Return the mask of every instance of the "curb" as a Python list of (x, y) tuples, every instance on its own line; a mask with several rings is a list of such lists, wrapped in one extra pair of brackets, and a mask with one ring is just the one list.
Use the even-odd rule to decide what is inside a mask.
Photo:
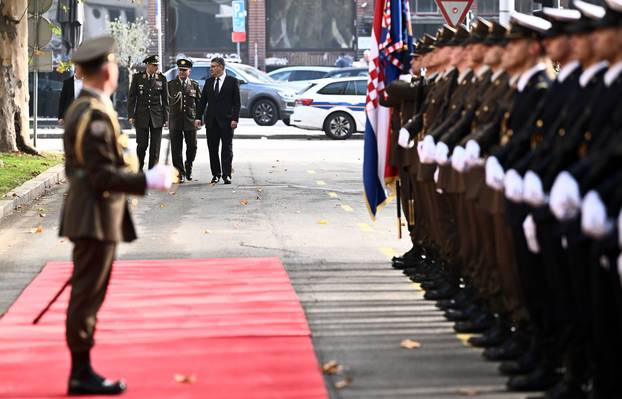
[(14, 213), (16, 209), (33, 201), (43, 195), (54, 186), (65, 181), (64, 162), (48, 169), (34, 178), (28, 181), (4, 195), (4, 197), (0, 197), (0, 220), (9, 215)]

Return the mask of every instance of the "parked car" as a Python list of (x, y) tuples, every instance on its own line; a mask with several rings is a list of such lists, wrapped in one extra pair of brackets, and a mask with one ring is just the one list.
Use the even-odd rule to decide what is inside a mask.
[(330, 72), (326, 74), (325, 78), (333, 78), (356, 77), (367, 77), (369, 72), (367, 67), (354, 67), (350, 68), (337, 68)]
[(337, 69), (333, 67), (313, 66), (293, 66), (291, 67), (286, 67), (278, 69), (268, 73), (269, 76), (277, 81), (288, 82), (302, 88), (306, 84), (300, 83), (323, 78), (330, 72)]
[(291, 124), (300, 128), (312, 130), (323, 130), (329, 138), (342, 140), (347, 139), (354, 133), (358, 131), (364, 131), (365, 125), (365, 106), (367, 87), (367, 78), (355, 77), (356, 78), (323, 79), (315, 82), (316, 84), (298, 96), (291, 119)]
[[(272, 126), (280, 119), (287, 123), (293, 110), (297, 90), (287, 84), (275, 81), (262, 71), (248, 65), (232, 63), (226, 63), (226, 74), (237, 78), (240, 82), (241, 110), (240, 117), (252, 117), (259, 126)], [(210, 75), (210, 63), (206, 61), (196, 61), (192, 67), (190, 78), (198, 81), (201, 89)], [(175, 79), (177, 75), (177, 67), (173, 67), (164, 73), (168, 80)]]

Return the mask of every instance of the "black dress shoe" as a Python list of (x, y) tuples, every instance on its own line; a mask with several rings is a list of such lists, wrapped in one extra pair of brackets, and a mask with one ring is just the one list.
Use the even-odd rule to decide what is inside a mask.
[(70, 378), (68, 386), (68, 396), (89, 395), (119, 395), (126, 391), (127, 387), (124, 381), (110, 381), (95, 374), (84, 378)]
[(219, 182), (220, 178), (219, 176), (213, 176), (212, 180), (211, 181), (212, 184), (215, 184)]
[(494, 320), (494, 316), (487, 312), (483, 312), (478, 314), (474, 319), (460, 322), (457, 322), (454, 327), (454, 330), (459, 333), (482, 333), (492, 327)]
[(508, 324), (502, 321), (497, 321), (493, 327), (487, 331), (481, 336), (471, 337), (468, 341), (472, 346), (481, 348), (485, 348), (497, 346), (503, 343), (511, 333), (510, 326), (509, 328)]
[(518, 358), (518, 359), (510, 361), (505, 361), (499, 365), (499, 372), (504, 375), (509, 376), (519, 375), (524, 374), (528, 374), (536, 368), (539, 364), (541, 356), (534, 350), (530, 348), (530, 349)]
[(224, 176), (223, 178), (224, 184), (231, 184), (231, 178), (228, 176)]
[(518, 392), (523, 392), (544, 391), (550, 389), (560, 380), (560, 376), (554, 370), (550, 370), (542, 367), (538, 367), (529, 374), (511, 377), (506, 384), (508, 390)]
[(539, 396), (529, 397), (526, 399), (587, 399), (587, 394), (583, 390), (580, 383), (576, 383), (562, 380), (550, 389), (543, 395)]
[(490, 361), (505, 361), (516, 360), (528, 350), (528, 344), (525, 340), (525, 338), (516, 333), (509, 336), (502, 345), (488, 348), (482, 353), (483, 357)]
[(185, 174), (186, 178), (188, 181), (192, 181), (193, 180), (192, 175), (192, 164), (191, 164), (187, 162), (185, 164)]
[(435, 290), (427, 291), (424, 295), (424, 299), (438, 301), (438, 300), (447, 299), (451, 298), (456, 292), (456, 288), (452, 285), (448, 283), (444, 283), (442, 286)]

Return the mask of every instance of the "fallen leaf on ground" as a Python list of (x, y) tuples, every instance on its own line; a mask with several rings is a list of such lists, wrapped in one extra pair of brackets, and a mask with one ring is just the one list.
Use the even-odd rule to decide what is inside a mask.
[(44, 231), (43, 226), (40, 225), (36, 227), (30, 230), (31, 234), (40, 234)]
[(46, 217), (46, 214), (44, 213), (39, 213), (39, 216), (42, 218)]
[(242, 206), (247, 206), (248, 204), (248, 200), (241, 200), (240, 203)]
[(414, 349), (422, 347), (420, 346), (422, 345), (418, 342), (410, 339), (406, 339), (402, 341), (401, 341), (400, 345), (402, 348), (409, 349)]
[(264, 190), (261, 188), (257, 188), (258, 193), (259, 192), (262, 192)]
[(210, 234), (213, 232), (209, 229), (205, 229), (204, 232), (204, 234)]
[(327, 220), (319, 220), (318, 223), (319, 224), (325, 225), (329, 223)]
[(329, 375), (340, 373), (343, 369), (342, 365), (340, 365), (337, 361), (333, 360), (323, 364), (322, 369), (323, 373)]
[(39, 208), (38, 211), (40, 212), (44, 212), (47, 210), (44, 208)]
[(166, 206), (166, 204), (162, 203), (160, 204), (160, 208), (165, 208)]
[(174, 376), (174, 380), (179, 383), (192, 384), (196, 383), (196, 377), (194, 374), (190, 375), (176, 374)]
[(478, 396), (480, 392), (478, 389), (474, 388), (463, 388), (459, 390), (458, 393), (464, 396)]
[(341, 380), (335, 382), (334, 385), (336, 389), (342, 389), (350, 385), (352, 381), (351, 378), (345, 378)]

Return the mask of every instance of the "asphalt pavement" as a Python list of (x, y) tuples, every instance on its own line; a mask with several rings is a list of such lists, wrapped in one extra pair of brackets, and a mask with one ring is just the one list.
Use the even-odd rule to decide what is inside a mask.
[[(496, 372), (496, 364), (484, 362), (480, 351), (463, 344), (464, 336), (458, 337), (433, 304), (422, 299), (422, 291), (399, 272), (391, 268), (389, 258), (410, 249), (408, 238), (397, 240), (395, 203), (383, 209), (374, 223), (370, 219), (363, 198), (361, 178), (363, 140), (325, 141), (322, 133), (314, 134), (283, 126), (260, 128), (244, 122), (235, 136), (256, 135), (260, 138), (234, 139), (234, 169), (232, 185), (211, 185), (206, 141), (200, 139), (194, 181), (180, 185), (171, 193), (153, 193), (138, 199), (133, 211), (139, 237), (135, 243), (119, 245), (119, 259), (162, 259), (277, 256), (281, 258), (304, 307), (313, 335), (313, 340), (320, 363), (335, 361), (343, 367), (341, 373), (325, 377), (331, 398), (369, 399), (374, 398), (449, 398), (474, 397), (502, 399), (522, 398), (526, 395), (504, 393), (503, 380)], [(70, 259), (71, 243), (57, 236), (60, 209), (66, 185), (59, 185), (43, 198), (0, 221), (0, 313), (5, 310), (48, 261)], [(39, 139), (38, 148), (47, 150), (62, 149), (61, 139)], [(419, 349), (405, 349), (399, 345), (406, 338), (420, 343)]]

